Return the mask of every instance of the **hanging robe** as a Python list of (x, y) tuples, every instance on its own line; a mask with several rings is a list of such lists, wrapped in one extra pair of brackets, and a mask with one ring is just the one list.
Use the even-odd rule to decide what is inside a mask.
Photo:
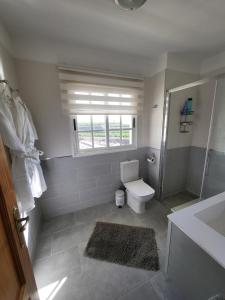
[(12, 98), (6, 88), (0, 92), (0, 131), (4, 143), (10, 150), (12, 158), (12, 172), (14, 185), (17, 197), (18, 204), (21, 212), (27, 212), (33, 209), (35, 205), (34, 197), (39, 198), (47, 188), (45, 182), (40, 164), (39, 156), (40, 152), (35, 148), (34, 143), (37, 138), (37, 134), (29, 111), (23, 102), (18, 96)]

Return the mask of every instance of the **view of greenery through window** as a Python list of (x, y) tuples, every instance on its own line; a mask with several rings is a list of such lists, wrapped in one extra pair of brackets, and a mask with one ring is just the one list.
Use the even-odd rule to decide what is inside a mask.
[(109, 116), (101, 115), (77, 115), (77, 125), (79, 145), (79, 149), (82, 150), (94, 148), (105, 148), (112, 147), (127, 146), (132, 145), (133, 138), (132, 119), (132, 115), (107, 115)]

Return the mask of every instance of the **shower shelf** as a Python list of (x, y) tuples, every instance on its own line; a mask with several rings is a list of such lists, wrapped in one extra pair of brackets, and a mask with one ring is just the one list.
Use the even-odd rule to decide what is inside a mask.
[(192, 120), (188, 120), (188, 116), (192, 116), (194, 112), (195, 111), (192, 111), (190, 112), (186, 115), (181, 115), (180, 118), (180, 133), (188, 133), (191, 131), (187, 129), (189, 128), (188, 127), (192, 125), (193, 123), (193, 121)]
[(180, 125), (185, 125), (183, 126), (188, 125), (192, 125), (194, 123), (191, 121), (182, 121), (181, 120)]

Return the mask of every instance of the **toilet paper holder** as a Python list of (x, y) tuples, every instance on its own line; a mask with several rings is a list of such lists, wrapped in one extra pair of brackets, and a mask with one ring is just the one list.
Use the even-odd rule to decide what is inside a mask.
[(154, 153), (150, 154), (151, 155), (147, 158), (147, 162), (152, 163), (150, 164), (155, 164), (156, 162), (156, 157)]

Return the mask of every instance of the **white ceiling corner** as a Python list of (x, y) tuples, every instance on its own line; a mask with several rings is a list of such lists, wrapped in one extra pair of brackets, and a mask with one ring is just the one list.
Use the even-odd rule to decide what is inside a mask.
[[(148, 0), (144, 6), (138, 10), (132, 12), (122, 10), (115, 5), (113, 0), (47, 0), (43, 1), (37, 0), (0, 0), (0, 18), (13, 38), (17, 57), (55, 63), (62, 63), (88, 66), (121, 71), (137, 74), (149, 74), (160, 69), (165, 62), (165, 53), (169, 53), (167, 57), (167, 62), (169, 66), (196, 72), (200, 67), (201, 61), (225, 50), (225, 0)], [(202, 69), (207, 68), (204, 63)]]

